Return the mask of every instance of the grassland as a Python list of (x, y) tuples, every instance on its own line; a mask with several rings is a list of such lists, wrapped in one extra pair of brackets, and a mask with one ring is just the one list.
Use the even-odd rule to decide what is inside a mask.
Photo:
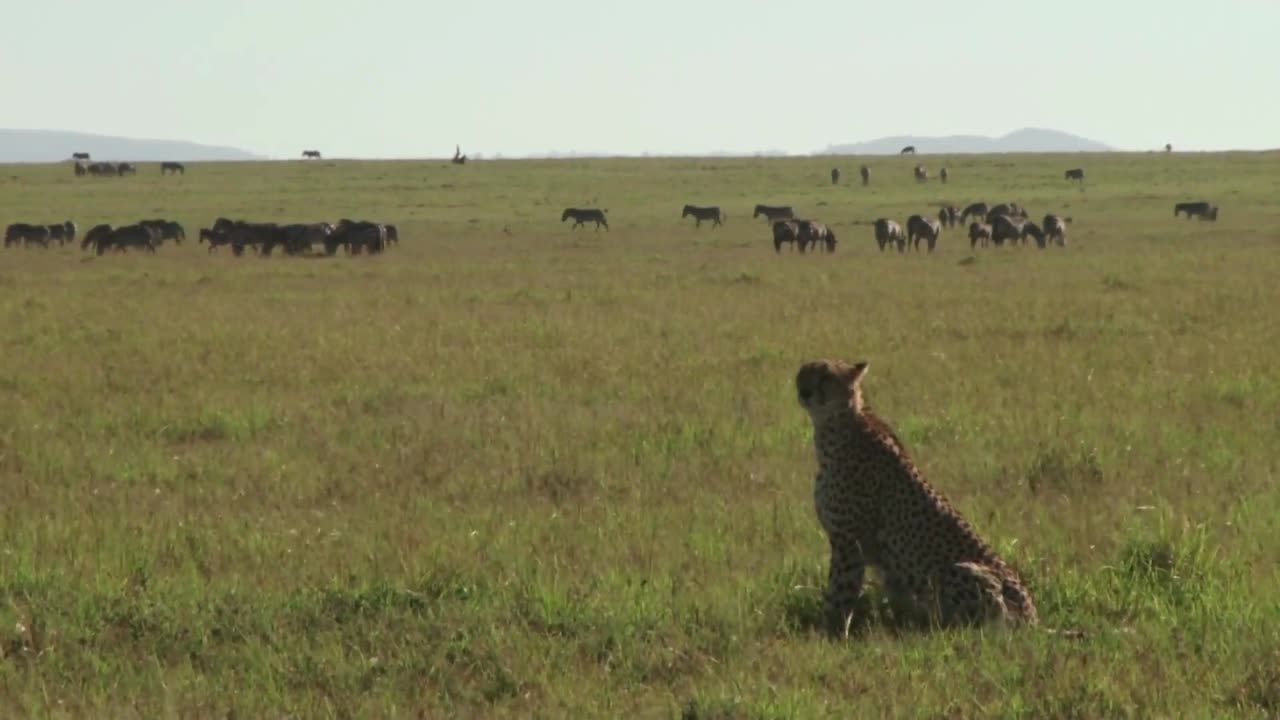
[[(911, 183), (911, 158), (872, 159), (873, 186), (829, 185), (830, 159), (510, 162), (342, 162), (191, 165), (185, 177), (74, 178), (66, 165), (0, 167), (0, 221), (111, 223), (168, 216), (194, 230), (217, 216), (307, 222), (349, 216), (399, 223), (403, 244), (380, 257), (314, 259), (211, 256), (193, 242), (145, 255), (91, 257), (74, 248), (0, 251), (0, 704), (5, 715), (40, 717), (983, 717), (1273, 717), (1280, 712), (1280, 374), (1274, 361), (1280, 348), (1280, 155), (1118, 155), (953, 157), (950, 185)], [(870, 360), (869, 399), (907, 442), (928, 475), (1025, 574), (1048, 628), (1084, 629), (1085, 639), (995, 630), (900, 636), (875, 623), (848, 645), (829, 643), (815, 629), (828, 549), (813, 514), (810, 430), (791, 385), (798, 364), (815, 356)], [(1009, 200), (1074, 217), (1068, 249), (971, 251), (956, 229), (933, 255), (879, 254), (868, 222), (975, 200)], [(765, 225), (748, 217), (755, 202), (790, 203), (838, 233), (836, 255), (774, 255)], [(570, 231), (559, 210), (595, 202), (610, 209), (612, 232)], [(678, 219), (684, 202), (724, 205), (730, 221), (715, 232)], [(1172, 203), (1206, 197), (1223, 207), (1217, 224), (1171, 218)], [(1083, 164), (1090, 177), (1084, 190), (1062, 180), (1062, 169)], [(855, 183), (858, 158), (838, 161)]]

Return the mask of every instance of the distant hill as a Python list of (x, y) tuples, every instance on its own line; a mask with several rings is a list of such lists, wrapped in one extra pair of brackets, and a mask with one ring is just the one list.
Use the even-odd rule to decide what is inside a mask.
[(262, 160), (267, 158), (237, 148), (223, 147), (180, 141), (137, 139), (75, 132), (44, 130), (0, 129), (0, 162), (9, 163), (40, 162), (55, 162), (69, 159), (73, 152), (89, 152), (94, 160), (151, 162), (168, 160), (183, 161), (215, 161)]
[(960, 135), (940, 137), (905, 136), (886, 137), (865, 142), (829, 146), (822, 154), (847, 154), (870, 155), (897, 154), (905, 146), (914, 145), (920, 154), (1011, 153), (1050, 153), (1105, 152), (1115, 149), (1102, 143), (1056, 130), (1035, 128), (1024, 128), (997, 138), (972, 135)]

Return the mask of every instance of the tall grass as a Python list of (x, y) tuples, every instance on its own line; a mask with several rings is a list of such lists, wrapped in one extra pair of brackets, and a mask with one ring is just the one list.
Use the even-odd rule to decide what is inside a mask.
[[(0, 221), (109, 223), (168, 216), (194, 230), (219, 215), (281, 222), (363, 217), (399, 224), (403, 244), (378, 258), (297, 259), (211, 256), (192, 242), (145, 255), (91, 257), (73, 249), (0, 251), (0, 702), (18, 716), (803, 717), (1271, 717), (1280, 711), (1280, 541), (1277, 233), (1280, 205), (1274, 154), (952, 157), (950, 184), (915, 185), (909, 168), (942, 158), (491, 162), (344, 162), (194, 165), (174, 179), (145, 164), (135, 179), (74, 178), (68, 166), (0, 167)], [(847, 645), (827, 642), (816, 629), (827, 547), (812, 511), (813, 459), (807, 419), (794, 400), (794, 370), (815, 356), (870, 360), (868, 399), (901, 434), (930, 478), (1027, 577), (1047, 628), (1084, 630), (1083, 640), (1032, 630), (898, 635), (874, 622)], [(977, 200), (1013, 201), (1073, 218), (1067, 249), (971, 250), (957, 228), (933, 255), (876, 252), (870, 222)], [(834, 228), (836, 255), (774, 254), (765, 225), (748, 217), (755, 202), (786, 203)], [(565, 205), (607, 206), (612, 232), (574, 231), (557, 222)], [(723, 205), (729, 224), (715, 231), (678, 219), (683, 203)], [(1205, 198), (1223, 207), (1217, 224), (1172, 219), (1172, 203)], [(833, 162), (850, 176), (864, 159), (873, 167), (872, 187), (828, 183)], [(1085, 188), (1062, 181), (1062, 169), (1084, 165)]]

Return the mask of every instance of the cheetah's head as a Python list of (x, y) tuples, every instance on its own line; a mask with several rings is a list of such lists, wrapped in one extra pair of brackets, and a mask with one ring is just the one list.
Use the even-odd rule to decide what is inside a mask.
[(860, 383), (870, 364), (864, 361), (852, 364), (836, 360), (815, 360), (802, 365), (796, 377), (796, 385), (799, 402), (816, 421), (830, 413), (852, 407), (856, 411), (862, 410), (863, 402)]

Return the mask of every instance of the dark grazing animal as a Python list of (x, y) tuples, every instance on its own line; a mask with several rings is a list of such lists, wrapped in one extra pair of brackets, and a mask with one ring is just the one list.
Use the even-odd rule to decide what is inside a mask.
[(88, 173), (95, 176), (112, 175), (118, 175), (117, 167), (113, 164), (109, 162), (94, 162), (87, 167)]
[(153, 230), (144, 226), (135, 224), (115, 229), (97, 238), (96, 246), (97, 254), (102, 255), (109, 249), (117, 249), (123, 251), (129, 248), (139, 248), (151, 253), (155, 253), (155, 235)]
[(392, 224), (384, 225), (386, 233), (386, 240), (388, 244), (394, 244), (398, 245), (399, 241), (397, 225)]
[(1000, 214), (992, 217), (990, 222), (992, 243), (999, 247), (1003, 245), (1006, 240), (1015, 245), (1022, 237), (1023, 226), (1026, 220), (1005, 214)]
[(182, 163), (170, 161), (161, 162), (161, 171), (162, 175), (167, 173), (172, 174), (181, 174), (185, 175), (185, 167)]
[(753, 220), (761, 215), (765, 216), (767, 221), (771, 223), (783, 219), (790, 219), (794, 218), (794, 212), (792, 206), (769, 206), (761, 204), (757, 204), (754, 209), (753, 216)]
[(928, 179), (928, 173), (926, 168), (922, 165), (916, 165), (913, 171), (914, 177), (917, 182), (926, 182)]
[(1005, 215), (1020, 219), (1026, 219), (1027, 215), (1026, 211), (1016, 203), (1002, 203), (994, 206), (989, 209), (986, 215), (986, 220), (988, 224), (994, 224), (994, 217)]
[(838, 184), (841, 174), (839, 168), (832, 168), (830, 175), (831, 175), (831, 181), (833, 185)]
[(71, 157), (75, 160), (83, 160), (87, 161), (90, 160), (90, 153), (86, 152), (73, 152)]
[(912, 154), (916, 154), (916, 149), (914, 145), (908, 145), (901, 149), (900, 155)]
[(118, 176), (123, 176), (127, 174), (136, 176), (137, 170), (136, 166), (131, 163), (125, 162), (121, 162), (117, 167), (117, 172)]
[(1066, 223), (1061, 217), (1054, 214), (1046, 214), (1043, 219), (1042, 226), (1043, 231), (1047, 238), (1051, 240), (1061, 247), (1065, 247), (1067, 243), (1066, 230)]
[(818, 249), (817, 245), (821, 242), (829, 253), (834, 253), (837, 240), (835, 234), (823, 223), (807, 220), (795, 220), (798, 226), (797, 247), (803, 253), (807, 248)]
[(572, 218), (574, 222), (570, 229), (573, 229), (588, 222), (594, 222), (597, 232), (602, 225), (609, 231), (606, 215), (608, 211), (607, 209), (602, 210), (598, 209), (567, 208), (563, 211), (561, 220), (562, 224), (565, 220)]
[(83, 237), (81, 244), (81, 249), (86, 250), (92, 247), (97, 248), (103, 243), (105, 238), (109, 237), (113, 230), (112, 226), (108, 224), (100, 224), (91, 228)]
[(906, 239), (902, 227), (895, 221), (885, 218), (878, 218), (874, 224), (875, 239), (879, 248), (882, 253), (888, 245), (895, 243), (899, 252), (905, 251)]
[(1023, 225), (1021, 236), (1022, 244), (1025, 245), (1029, 236), (1034, 239), (1038, 248), (1043, 249), (1046, 247), (1046, 237), (1044, 232), (1038, 225), (1033, 222), (1028, 220)]
[(88, 171), (88, 169), (86, 165), (78, 161), (74, 165), (74, 172), (75, 176), (80, 177), (86, 175)]
[(948, 205), (943, 207), (939, 210), (938, 217), (939, 221), (943, 226), (952, 227), (961, 222), (960, 217), (960, 212), (954, 205)]
[(1176, 203), (1174, 210), (1174, 216), (1177, 217), (1179, 213), (1185, 213), (1188, 220), (1195, 216), (1202, 220), (1206, 220), (1216, 221), (1218, 216), (1218, 207), (1207, 201), (1192, 202)]
[(909, 217), (907, 221), (907, 245), (918, 251), (921, 238), (926, 240), (929, 253), (934, 251), (941, 231), (941, 226), (936, 220), (916, 214)]
[(947, 168), (943, 167), (939, 172), (939, 178), (942, 183), (945, 184), (948, 182), (949, 176), (949, 172)]
[(4, 247), (15, 246), (20, 243), (25, 246), (38, 245), (46, 248), (50, 240), (50, 230), (48, 226), (23, 223), (13, 223), (6, 228), (4, 239)]
[(166, 240), (171, 240), (178, 244), (186, 239), (185, 230), (182, 225), (176, 222), (159, 219), (153, 219), (149, 220), (143, 220), (136, 223), (154, 231), (155, 235), (154, 240), (156, 246), (160, 246)]
[(776, 253), (780, 253), (780, 249), (783, 243), (792, 243), (793, 251), (800, 241), (800, 227), (798, 223), (791, 219), (780, 219), (772, 222), (771, 226), (772, 238)]
[(972, 222), (969, 226), (969, 236), (971, 243), (971, 249), (975, 248), (980, 242), (983, 247), (987, 246), (991, 239), (991, 226), (977, 222)]
[(705, 220), (713, 223), (713, 227), (720, 226), (727, 217), (721, 210), (719, 206), (702, 207), (686, 204), (682, 211), (681, 220), (692, 215), (695, 219), (695, 228), (700, 227), (701, 222)]
[(460, 150), (460, 146), (455, 146), (455, 153), (451, 160), (451, 163), (461, 165), (466, 163), (467, 159), (466, 155), (461, 154)]
[(860, 167), (860, 174), (863, 186), (869, 185), (871, 174), (868, 166), (864, 165)]
[(985, 219), (989, 209), (987, 203), (983, 202), (976, 202), (969, 205), (961, 212), (960, 223), (968, 222), (970, 217), (982, 218)]
[(1083, 168), (1067, 169), (1064, 174), (1064, 180), (1070, 180), (1074, 179), (1082, 183), (1085, 177), (1085, 175)]
[(1172, 152), (1172, 145), (1168, 142), (1165, 146), (1165, 151), (1168, 152)]
[(321, 155), (320, 151), (316, 150), (303, 150), (302, 155), (303, 159), (313, 158), (314, 159), (321, 159)]

